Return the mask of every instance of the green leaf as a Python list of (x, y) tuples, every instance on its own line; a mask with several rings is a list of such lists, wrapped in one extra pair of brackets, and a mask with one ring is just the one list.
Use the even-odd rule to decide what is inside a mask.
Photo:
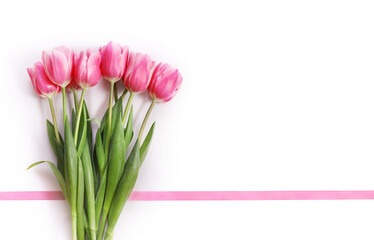
[(79, 157), (78, 162), (78, 178), (77, 197), (77, 231), (78, 239), (85, 239), (84, 220), (84, 213), (85, 215), (84, 208), (84, 192), (85, 188), (84, 179), (84, 172), (81, 159)]
[[(116, 122), (117, 116), (120, 116), (121, 117), (123, 109), (121, 100), (115, 103), (112, 109), (112, 119), (111, 128), (111, 132), (110, 136), (113, 136), (114, 131)], [(105, 144), (108, 133), (107, 132), (109, 123), (107, 118), (105, 118), (105, 122), (102, 122), (101, 126), (105, 125), (104, 126), (103, 133), (103, 144), (104, 142)], [(105, 116), (104, 114), (104, 116), (103, 119)]]
[(61, 173), (53, 163), (48, 161), (41, 161), (34, 163), (27, 168), (27, 170), (28, 170), (33, 167), (43, 163), (47, 163), (50, 167), (55, 175), (55, 176), (58, 181), (64, 196), (67, 201), (70, 202), (68, 196), (69, 196), (68, 192), (66, 188), (65, 182), (62, 174)]
[(96, 161), (98, 166), (100, 178), (102, 178), (104, 170), (106, 163), (106, 159), (105, 155), (104, 148), (102, 141), (101, 135), (99, 129), (96, 134), (95, 143), (95, 153)]
[(108, 109), (107, 109), (102, 118), (100, 126), (100, 132), (103, 132), (106, 127), (105, 124), (106, 126), (108, 115)]
[(103, 176), (101, 179), (99, 187), (96, 194), (95, 201), (95, 215), (96, 215), (95, 219), (96, 229), (98, 229), (101, 215), (104, 201), (106, 185), (107, 183), (107, 166), (104, 171)]
[(98, 126), (100, 130), (101, 123), (99, 119), (97, 118), (91, 118), (86, 120), (89, 122), (93, 122), (92, 121), (96, 123)]
[(82, 156), (83, 148), (87, 140), (86, 136), (87, 132), (87, 130), (86, 111), (82, 111), (83, 113), (83, 119), (80, 120), (79, 132), (78, 136), (79, 136), (78, 140), (79, 139), (78, 149), (77, 153), (80, 158), (81, 154)]
[(73, 136), (71, 128), (67, 119), (65, 122), (65, 151), (64, 158), (65, 156), (65, 161), (67, 164), (68, 179), (69, 181), (70, 193), (71, 209), (73, 216), (76, 216), (77, 193), (78, 173), (78, 158)]
[(88, 221), (91, 238), (94, 238), (96, 233), (95, 216), (95, 197), (94, 176), (93, 169), (91, 163), (91, 156), (89, 150), (88, 142), (86, 140), (86, 142), (82, 155), (81, 159), (83, 167), (84, 173), (85, 195), (86, 202), (86, 206), (88, 217)]
[[(126, 158), (126, 150), (127, 148), (123, 131), (121, 115), (118, 108), (112, 112), (117, 112), (115, 116), (115, 124), (113, 129), (115, 129), (110, 143), (110, 148), (108, 166), (107, 183), (105, 192), (105, 196), (103, 210), (101, 222), (105, 223), (111, 204), (115, 191), (124, 169)], [(99, 230), (99, 240), (102, 236), (105, 228), (105, 224), (101, 224)], [(116, 102), (119, 103), (120, 101)]]
[(63, 176), (64, 176), (64, 152), (63, 141), (61, 136), (59, 133), (61, 144), (57, 142), (57, 141), (54, 130), (54, 126), (48, 119), (47, 121), (47, 130), (49, 141), (53, 150), (54, 154), (56, 155), (57, 161), (57, 167)]
[(154, 122), (151, 127), (147, 134), (147, 135), (143, 142), (141, 147), (140, 148), (140, 164), (142, 165), (147, 154), (149, 150), (151, 141), (152, 139), (155, 126), (156, 122)]
[(100, 179), (99, 172), (97, 170), (97, 169), (93, 171), (94, 175), (94, 181), (95, 193), (95, 197), (99, 189), (100, 183)]
[(92, 126), (91, 121), (89, 121), (87, 120), (91, 118), (90, 117), (87, 106), (85, 100), (83, 103), (83, 108), (86, 114), (87, 133), (87, 138), (90, 154), (92, 153), (93, 144), (92, 143), (92, 139), (93, 135), (92, 130)]
[(133, 128), (133, 108), (131, 105), (130, 112), (128, 120), (125, 131), (125, 137), (126, 149), (127, 147), (130, 143), (132, 138)]
[(119, 183), (115, 194), (113, 200), (110, 210), (108, 218), (108, 222), (107, 235), (111, 235), (125, 204), (127, 201), (135, 185), (137, 179), (140, 166), (141, 166), (140, 159), (139, 143), (137, 140), (136, 142), (126, 164), (125, 168)]
[(72, 116), (71, 114), (72, 120), (71, 121), (72, 129), (76, 129), (75, 128), (77, 117), (75, 110), (76, 109), (72, 109)]

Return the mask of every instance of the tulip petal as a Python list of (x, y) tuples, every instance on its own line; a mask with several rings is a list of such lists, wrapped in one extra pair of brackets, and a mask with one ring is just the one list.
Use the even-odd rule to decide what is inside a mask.
[(67, 86), (70, 81), (66, 81), (69, 79), (68, 70), (69, 66), (65, 54), (59, 51), (53, 51), (51, 57), (51, 61), (53, 73), (53, 78), (50, 79), (53, 79), (55, 83), (63, 87)]
[(36, 79), (35, 74), (32, 68), (27, 68), (27, 71), (30, 77), (33, 87), (35, 91), (38, 95), (42, 96), (42, 94), (39, 90), (36, 85)]
[(44, 68), (45, 72), (49, 78), (50, 79), (52, 80), (54, 76), (53, 75), (53, 65), (51, 59), (51, 51), (45, 52), (47, 51), (43, 51), (42, 55), (43, 65), (44, 63)]
[(87, 57), (84, 52), (85, 51), (81, 51), (80, 53), (75, 55), (74, 60), (75, 65), (74, 70), (74, 79), (77, 84), (82, 88), (86, 88), (87, 86)]
[(101, 54), (97, 52), (95, 53), (91, 53), (88, 59), (87, 64), (87, 76), (88, 84), (90, 87), (94, 86), (99, 82), (101, 75), (100, 67), (101, 59)]
[(55, 95), (60, 91), (60, 87), (55, 85), (55, 84), (50, 81), (45, 72), (44, 67), (42, 62), (38, 62), (34, 64), (33, 68), (28, 68), (27, 70), (29, 74), (34, 88), (38, 95), (42, 96), (43, 97), (51, 97)]
[(179, 89), (181, 85), (183, 80), (181, 75), (178, 70), (173, 68), (169, 65), (159, 63), (153, 73), (151, 82), (148, 88), (148, 91), (152, 98), (156, 99), (157, 101), (164, 102), (170, 101), (175, 95)]
[(74, 53), (72, 49), (68, 48), (65, 46), (60, 46), (55, 48), (54, 47), (54, 51), (59, 51), (63, 53), (66, 57), (68, 64), (68, 68), (67, 75), (69, 76), (69, 80), (72, 76), (73, 72), (72, 73), (73, 67)]

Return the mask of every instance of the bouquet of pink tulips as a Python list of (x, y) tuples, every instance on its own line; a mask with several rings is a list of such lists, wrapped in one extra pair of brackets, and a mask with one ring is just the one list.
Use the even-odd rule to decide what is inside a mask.
[[(62, 46), (42, 53), (42, 62), (37, 62), (33, 67), (27, 69), (36, 93), (49, 100), (53, 123), (47, 120), (47, 130), (50, 143), (57, 160), (57, 167), (53, 162), (45, 161), (33, 163), (29, 168), (42, 163), (47, 163), (55, 174), (64, 195), (71, 208), (72, 239), (112, 239), (113, 231), (121, 212), (135, 185), (140, 168), (147, 154), (153, 134), (155, 122), (142, 142), (142, 136), (149, 116), (156, 102), (166, 102), (172, 99), (182, 84), (182, 78), (178, 70), (167, 64), (160, 63), (156, 65), (147, 54), (129, 52), (128, 46), (123, 47), (116, 43), (110, 42), (97, 52), (90, 50), (75, 53), (70, 49)], [(110, 82), (110, 94), (108, 108), (101, 121), (90, 117), (84, 97), (87, 89), (94, 86), (100, 81), (101, 77)], [(147, 90), (152, 100), (139, 131), (133, 129), (133, 109), (131, 105), (134, 94), (143, 92)], [(57, 124), (52, 98), (62, 90), (64, 134), (60, 135)], [(67, 115), (66, 90), (73, 91), (75, 107), (72, 109), (70, 121)], [(125, 90), (118, 99), (116, 84), (120, 79), (124, 82)], [(92, 119), (99, 125), (93, 142)], [(127, 103), (123, 110), (123, 102), (129, 92)], [(132, 149), (128, 152), (129, 144), (134, 141)], [(78, 91), (82, 92), (78, 100)]]

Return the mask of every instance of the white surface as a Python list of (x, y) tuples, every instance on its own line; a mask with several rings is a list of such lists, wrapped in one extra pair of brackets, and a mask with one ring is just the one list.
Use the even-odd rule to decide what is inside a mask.
[[(197, 0), (181, 1), (58, 1), (22, 0), (0, 2), (1, 39), (0, 50), (1, 82), (0, 107), (2, 114), (0, 129), (1, 136), (0, 191), (45, 190), (59, 190), (58, 185), (47, 166), (41, 166), (30, 171), (24, 171), (30, 163), (54, 158), (48, 143), (45, 127), (45, 118), (50, 118), (48, 103), (38, 97), (33, 91), (26, 69), (39, 59), (42, 51), (63, 44), (78, 50), (90, 47), (96, 48), (112, 40), (128, 45), (130, 50), (148, 52), (155, 61), (165, 61), (180, 69), (184, 78), (181, 91), (170, 103), (157, 105), (151, 117), (152, 122), (157, 120), (157, 126), (151, 150), (142, 169), (136, 190), (366, 190), (374, 189), (374, 24), (373, 3), (369, 1), (204, 1)], [(177, 202), (151, 203), (131, 202), (126, 208), (127, 215), (121, 218), (115, 239), (126, 237), (130, 239), (207, 239), (374, 239), (372, 201), (293, 201), (289, 202)], [(0, 202), (2, 236), (6, 239), (66, 239), (70, 236), (68, 211), (64, 202)], [(87, 97), (91, 114), (100, 118), (106, 105), (108, 84), (104, 82), (88, 92)], [(149, 103), (146, 94), (135, 98), (137, 130)], [(60, 121), (62, 110), (60, 96), (55, 101)]]

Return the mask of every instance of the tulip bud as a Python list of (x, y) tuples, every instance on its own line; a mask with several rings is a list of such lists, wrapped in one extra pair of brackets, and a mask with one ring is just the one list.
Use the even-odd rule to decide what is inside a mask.
[(78, 86), (84, 89), (95, 86), (99, 81), (101, 77), (100, 65), (101, 61), (101, 52), (94, 52), (90, 49), (86, 51), (86, 53), (82, 50), (79, 54), (75, 54), (74, 59), (74, 80)]
[(152, 76), (151, 81), (148, 88), (149, 93), (152, 98), (159, 102), (167, 102), (171, 100), (175, 95), (179, 89), (182, 83), (182, 77), (180, 73), (177, 69), (171, 67), (169, 64), (159, 63), (155, 69)]
[(46, 74), (44, 70), (43, 64), (42, 62), (38, 62), (34, 64), (33, 68), (27, 68), (28, 73), (30, 77), (32, 84), (37, 94), (41, 96), (41, 97), (50, 98), (54, 96), (60, 92), (61, 88), (50, 81)]
[(150, 82), (151, 77), (153, 71), (155, 67), (155, 62), (151, 60), (151, 58), (146, 54), (139, 53), (135, 53), (131, 52), (129, 55), (129, 58), (123, 81), (126, 88), (133, 93), (144, 92), (147, 88)]
[(101, 71), (103, 78), (111, 82), (115, 82), (121, 79), (124, 73), (126, 68), (129, 51), (128, 46), (121, 47), (118, 43), (110, 42), (107, 45), (100, 48), (101, 55)]
[(72, 72), (73, 64), (73, 55), (74, 55), (72, 50), (64, 46), (59, 46), (61, 47), (57, 47), (50, 51), (43, 51), (42, 57), (44, 66), (45, 72), (51, 81), (57, 85), (62, 87), (66, 87), (70, 82), (72, 78), (73, 70)]

